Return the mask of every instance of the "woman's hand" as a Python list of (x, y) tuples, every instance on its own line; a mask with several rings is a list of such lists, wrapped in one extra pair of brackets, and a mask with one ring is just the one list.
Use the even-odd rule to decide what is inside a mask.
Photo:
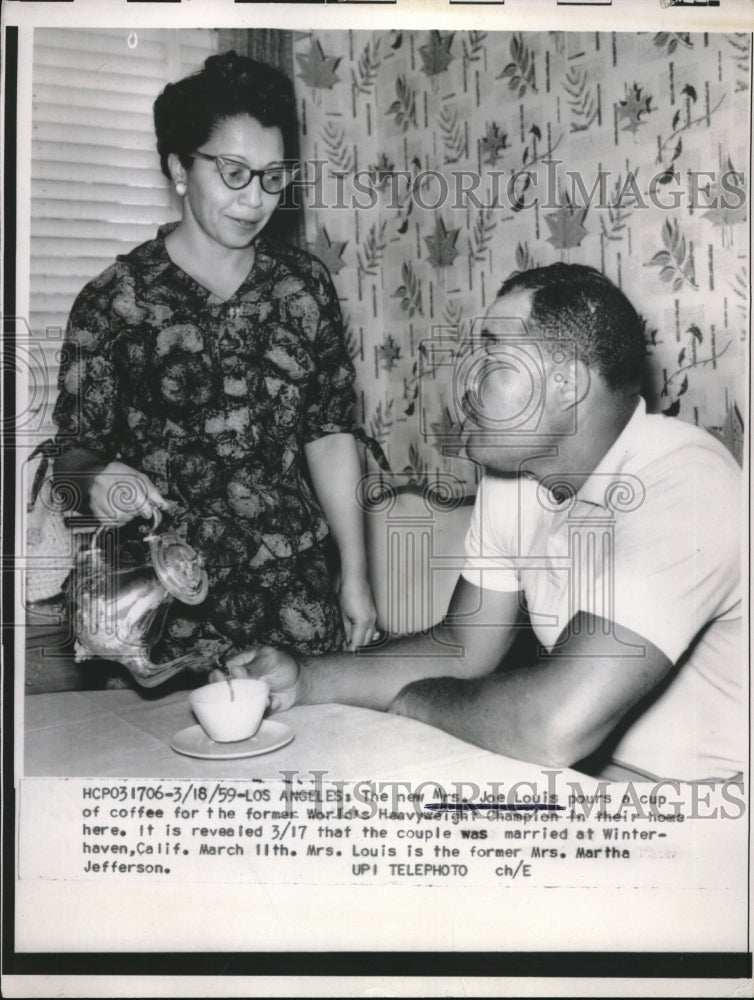
[(373, 642), (378, 636), (376, 629), (377, 613), (369, 583), (363, 575), (350, 579), (344, 578), (339, 588), (339, 599), (346, 635), (346, 648), (350, 650)]
[(169, 504), (161, 495), (149, 478), (143, 473), (119, 461), (110, 462), (100, 473), (93, 478), (89, 496), (89, 505), (92, 512), (99, 520), (123, 526), (137, 516), (151, 518), (155, 508), (165, 509)]
[[(267, 645), (248, 649), (228, 657), (225, 665), (231, 677), (254, 677), (265, 681), (270, 686), (271, 704), (271, 712), (285, 711), (296, 703), (300, 673), (299, 664), (291, 655), (282, 650)], [(211, 683), (225, 680), (227, 675), (218, 669), (212, 671), (209, 676)]]

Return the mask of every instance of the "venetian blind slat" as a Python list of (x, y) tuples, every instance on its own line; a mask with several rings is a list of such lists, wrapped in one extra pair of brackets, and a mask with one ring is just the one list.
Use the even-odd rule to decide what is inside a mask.
[(160, 168), (153, 128), (152, 103), (168, 81), (200, 68), (204, 60), (216, 50), (216, 32), (205, 30), (73, 29), (36, 29), (32, 81), (31, 245), (29, 321), (33, 336), (45, 356), (46, 397), (40, 402), (36, 385), (33, 405), (45, 413), (44, 434), (55, 433), (50, 417), (56, 393), (59, 334), (65, 328), (73, 300), (85, 284), (121, 255), (154, 236), (159, 225), (178, 218), (180, 208)]

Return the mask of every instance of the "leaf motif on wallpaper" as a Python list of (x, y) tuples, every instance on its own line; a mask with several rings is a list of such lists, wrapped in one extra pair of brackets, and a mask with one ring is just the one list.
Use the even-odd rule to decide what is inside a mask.
[(437, 269), (452, 265), (459, 251), (455, 247), (461, 228), (448, 230), (441, 216), (437, 214), (436, 218), (434, 235), (423, 238), (429, 250), (428, 261)]
[(391, 297), (400, 299), (400, 308), (412, 318), (416, 312), (423, 316), (421, 290), (421, 282), (416, 276), (411, 261), (404, 261), (401, 270), (402, 283), (398, 287)]
[(403, 75), (398, 75), (396, 82), (396, 88), (397, 100), (393, 102), (386, 113), (394, 116), (396, 123), (403, 131), (407, 131), (411, 125), (417, 127), (416, 96), (416, 92), (410, 88)]
[(388, 157), (385, 153), (380, 153), (375, 164), (370, 164), (367, 169), (368, 174), (373, 185), (381, 190), (389, 184), (391, 178), (395, 172), (395, 164)]
[(514, 274), (534, 268), (539, 266), (537, 262), (531, 255), (529, 250), (528, 243), (524, 243), (518, 242), (515, 253), (516, 270), (512, 272), (510, 276)]
[(427, 173), (422, 174), (421, 162), (417, 155), (410, 160), (412, 169), (409, 173), (409, 181), (407, 195), (398, 203), (397, 232), (402, 235), (407, 231), (409, 218), (413, 210), (417, 188), (430, 179)]
[(629, 89), (626, 85), (626, 96), (624, 100), (618, 102), (617, 109), (619, 120), (624, 121), (622, 131), (629, 131), (635, 136), (640, 126), (645, 123), (646, 116), (657, 109), (651, 107), (652, 95), (643, 96), (643, 89), (635, 81)]
[(676, 399), (668, 408), (662, 410), (662, 414), (669, 417), (674, 417), (678, 415), (680, 411), (680, 399)]
[(439, 127), (442, 134), (445, 152), (444, 163), (449, 164), (456, 163), (466, 152), (465, 128), (459, 123), (457, 109), (452, 105), (445, 105), (441, 110), (438, 120)]
[(378, 361), (380, 366), (389, 373), (393, 370), (397, 362), (401, 357), (401, 347), (392, 335), (387, 334), (382, 344), (376, 346), (376, 350)]
[(441, 411), (439, 420), (430, 422), (430, 427), (434, 436), (439, 439), (432, 443), (432, 447), (436, 450), (444, 454), (445, 447), (448, 443), (448, 438), (460, 439), (462, 432), (461, 424), (457, 422), (451, 415), (447, 407), (443, 407)]
[(533, 54), (524, 41), (521, 32), (514, 34), (510, 44), (510, 52), (512, 60), (495, 79), (508, 79), (508, 87), (513, 91), (517, 91), (518, 97), (523, 97), (527, 90), (538, 93), (535, 81), (535, 63)]
[(637, 313), (642, 329), (646, 355), (652, 355), (652, 349), (658, 345), (657, 337), (658, 333), (658, 329), (650, 325), (649, 321), (642, 314)]
[(481, 31), (469, 31), (466, 38), (462, 40), (463, 58), (466, 63), (476, 62), (481, 59), (481, 53), (487, 38), (487, 32)]
[(698, 286), (694, 280), (694, 269), (693, 256), (687, 253), (686, 239), (682, 234), (677, 220), (670, 221), (666, 219), (662, 227), (662, 241), (665, 249), (656, 252), (646, 266), (660, 267), (660, 277), (663, 282), (671, 285), (673, 292), (678, 291), (685, 283), (698, 291)]
[(462, 325), (463, 311), (461, 306), (453, 299), (448, 299), (443, 309), (443, 317), (449, 327), (454, 328), (456, 332), (448, 331), (449, 335), (460, 339), (462, 332)]
[(386, 221), (379, 224), (375, 223), (371, 226), (363, 247), (357, 254), (358, 268), (363, 274), (375, 275), (387, 245), (385, 234), (387, 223)]
[(346, 139), (344, 128), (340, 127), (331, 121), (327, 121), (321, 133), (325, 148), (331, 161), (340, 171), (350, 173), (353, 169), (353, 156), (352, 149)]
[(343, 342), (347, 353), (352, 362), (363, 355), (363, 346), (357, 338), (351, 324), (350, 316), (342, 313), (343, 331)]
[(427, 478), (428, 474), (428, 465), (426, 461), (422, 459), (420, 452), (416, 444), (412, 442), (409, 446), (408, 453), (408, 463), (403, 470), (403, 474), (410, 474), (409, 483), (419, 484)]
[(725, 92), (713, 108), (706, 110), (695, 118), (691, 117), (691, 108), (698, 100), (695, 88), (690, 84), (686, 83), (681, 91), (681, 95), (687, 97), (687, 120), (681, 124), (681, 110), (677, 109), (673, 117), (671, 125), (672, 130), (665, 140), (660, 144), (655, 163), (663, 163), (667, 150), (675, 143), (670, 159), (666, 166), (663, 176), (667, 179), (660, 179), (660, 183), (668, 183), (676, 178), (672, 167), (680, 155), (683, 149), (681, 135), (688, 130), (703, 123), (708, 124), (712, 116), (719, 109), (725, 98)]
[(597, 117), (599, 109), (590, 81), (590, 76), (588, 70), (584, 69), (580, 71), (575, 67), (571, 67), (567, 73), (565, 80), (562, 85), (569, 97), (568, 103), (571, 110), (571, 133), (588, 130)]
[(308, 54), (297, 54), (296, 58), (302, 71), (299, 76), (307, 85), (315, 89), (331, 89), (340, 79), (336, 71), (342, 57), (332, 57), (326, 56), (319, 41), (313, 36)]
[(331, 274), (337, 274), (345, 265), (342, 256), (348, 241), (332, 241), (329, 236), (325, 227), (322, 226), (318, 228), (315, 240), (310, 245), (311, 252), (320, 259)]
[(733, 50), (732, 57), (736, 72), (736, 92), (749, 90), (751, 36), (747, 33), (736, 33), (725, 36)]
[(370, 419), (369, 427), (370, 435), (380, 443), (380, 445), (385, 445), (394, 422), (392, 413), (394, 402), (393, 398), (386, 401), (384, 408), (381, 402), (377, 404), (373, 415)]
[(736, 305), (743, 315), (744, 320), (748, 317), (749, 305), (749, 286), (748, 269), (744, 264), (736, 274), (732, 283), (729, 283), (737, 299)]
[(502, 155), (505, 149), (509, 148), (508, 136), (496, 122), (487, 122), (485, 134), (479, 141), (483, 162), (489, 165), (494, 165)]
[(488, 247), (497, 224), (495, 213), (498, 207), (494, 202), (489, 207), (480, 209), (476, 217), (469, 243), (469, 249), (470, 255), (475, 261), (480, 262), (486, 259)]
[(704, 368), (709, 365), (716, 369), (718, 360), (725, 354), (731, 345), (732, 339), (727, 341), (722, 350), (718, 350), (716, 336), (713, 328), (710, 338), (710, 354), (704, 358), (699, 355), (698, 350), (702, 346), (704, 339), (701, 329), (695, 324), (691, 324), (686, 331), (687, 339), (678, 356), (676, 370), (670, 374), (663, 370), (663, 384), (660, 394), (661, 398), (674, 397), (672, 402), (662, 413), (673, 416), (679, 413), (681, 406), (681, 397), (685, 395), (689, 388), (689, 373), (698, 368)]
[(660, 32), (655, 34), (654, 39), (654, 45), (660, 48), (665, 48), (667, 54), (672, 54), (679, 44), (687, 48), (692, 48), (693, 44), (689, 33)]
[(410, 377), (404, 381), (403, 398), (407, 405), (404, 411), (405, 415), (410, 416), (414, 414), (416, 401), (419, 395), (421, 379), (434, 374), (439, 368), (444, 366), (446, 362), (441, 357), (432, 364), (426, 364), (427, 353), (425, 344), (421, 343), (419, 347), (419, 357), (423, 367), (419, 370), (419, 361), (414, 361)]
[[(621, 241), (623, 237), (623, 232), (627, 227), (627, 221), (630, 217), (632, 208), (636, 203), (636, 198), (633, 192), (635, 188), (637, 171), (629, 170), (624, 184), (622, 175), (618, 175), (611, 197), (607, 204), (607, 223), (603, 212), (600, 217), (601, 230), (604, 238), (610, 241)], [(631, 188), (628, 194), (629, 201), (625, 200), (627, 188)]]
[(355, 71), (352, 70), (352, 81), (354, 89), (360, 94), (368, 94), (373, 91), (382, 61), (379, 50), (380, 46), (380, 37), (368, 42), (362, 51), (357, 62), (357, 67)]
[(430, 34), (429, 42), (421, 46), (419, 50), (423, 63), (421, 69), (428, 76), (435, 76), (446, 70), (454, 58), (450, 50), (456, 32), (450, 32), (444, 34), (434, 29)]
[(544, 216), (551, 235), (547, 238), (547, 242), (551, 243), (556, 250), (568, 250), (579, 246), (588, 233), (584, 223), (589, 207), (582, 207), (571, 203), (570, 199), (564, 193), (563, 198), (563, 204), (554, 212)]
[(726, 226), (746, 221), (747, 217), (746, 204), (745, 175), (741, 172), (735, 170), (729, 155), (726, 161), (725, 169), (716, 172), (714, 184), (708, 182), (707, 187), (701, 189), (707, 197), (710, 206), (708, 210), (702, 213), (702, 217), (710, 220), (714, 226)]
[(416, 382), (411, 388), (407, 383), (404, 389), (404, 403), (406, 403), (404, 410), (404, 416), (413, 416), (414, 413), (419, 392), (419, 386)]
[(526, 196), (527, 189), (532, 185), (533, 169), (538, 163), (548, 160), (560, 144), (563, 138), (563, 133), (552, 146), (547, 146), (544, 151), (538, 151), (538, 142), (542, 139), (541, 131), (537, 125), (533, 124), (530, 128), (528, 133), (531, 137), (531, 143), (527, 142), (521, 158), (521, 166), (512, 172), (508, 182), (507, 188), (511, 202), (511, 207), (514, 213), (527, 207)]

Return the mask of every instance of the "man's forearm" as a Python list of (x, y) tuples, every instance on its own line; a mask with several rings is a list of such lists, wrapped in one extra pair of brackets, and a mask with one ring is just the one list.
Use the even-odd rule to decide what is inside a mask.
[(450, 628), (437, 626), (427, 632), (399, 638), (382, 645), (363, 647), (353, 653), (331, 653), (302, 660), (297, 703), (304, 704), (335, 702), (382, 710), (386, 709), (404, 686), (420, 679), (448, 676), (462, 678), (478, 676), (483, 668), (473, 662)]
[(565, 634), (571, 637), (558, 646), (558, 654), (542, 653), (526, 665), (464, 680), (450, 675), (409, 683), (389, 708), (393, 711), (432, 725), (469, 742), (512, 757), (550, 766), (571, 766), (597, 750), (628, 711), (667, 675), (672, 662), (645, 638), (609, 622), (580, 613)]
[(518, 671), (511, 674), (468, 680), (447, 676), (417, 681), (403, 689), (389, 708), (396, 713), (413, 718), (443, 730), (460, 739), (498, 753), (538, 763), (550, 763), (549, 756), (547, 720), (538, 712), (536, 704), (523, 696), (531, 678)]

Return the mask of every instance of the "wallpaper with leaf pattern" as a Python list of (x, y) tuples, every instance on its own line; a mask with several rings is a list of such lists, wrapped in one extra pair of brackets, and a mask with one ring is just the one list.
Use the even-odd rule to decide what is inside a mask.
[[(740, 430), (740, 414), (745, 412), (749, 272), (747, 210), (749, 138), (749, 35), (625, 34), (354, 31), (296, 32), (293, 47), (304, 159), (320, 162), (321, 183), (310, 188), (305, 216), (307, 244), (328, 265), (342, 302), (349, 348), (357, 368), (362, 427), (383, 446), (392, 469), (409, 479), (451, 471), (473, 491), (476, 469), (455, 455), (452, 443), (459, 417), (448, 387), (458, 343), (512, 271), (557, 261), (592, 264), (619, 283), (645, 320), (650, 406), (704, 426)], [(478, 175), (477, 202), (456, 193), (457, 177)], [(580, 174), (581, 193), (565, 172)]]

